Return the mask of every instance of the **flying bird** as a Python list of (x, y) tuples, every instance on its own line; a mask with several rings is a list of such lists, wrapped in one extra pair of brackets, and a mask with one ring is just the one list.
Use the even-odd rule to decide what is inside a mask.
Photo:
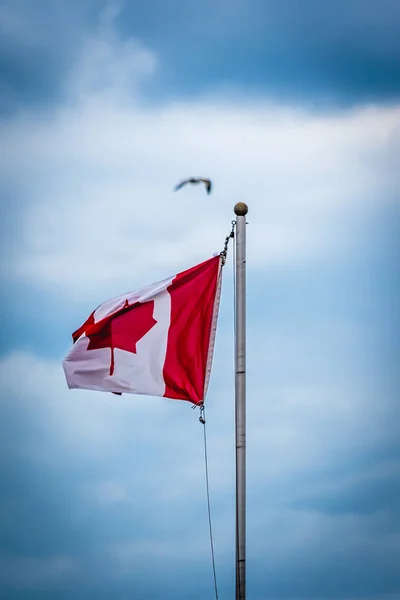
[(174, 189), (174, 191), (176, 191), (183, 187), (185, 185), (189, 183), (194, 184), (202, 183), (204, 184), (207, 191), (207, 194), (210, 194), (212, 185), (211, 181), (209, 179), (201, 178), (195, 178), (191, 177), (193, 178), (188, 178), (180, 182)]

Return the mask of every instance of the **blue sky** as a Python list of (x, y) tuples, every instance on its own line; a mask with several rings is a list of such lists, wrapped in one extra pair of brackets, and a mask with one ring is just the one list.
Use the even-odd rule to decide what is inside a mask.
[[(400, 595), (399, 293), (400, 145), (400, 9), (397, 0), (332, 2), (232, 1), (126, 3), (0, 0), (0, 161), (2, 309), (0, 431), (0, 597), (10, 600), (169, 598), (206, 598), (213, 594), (207, 522), (201, 425), (188, 403), (136, 396), (121, 397), (67, 389), (60, 363), (70, 347), (71, 334), (100, 302), (127, 290), (144, 286), (203, 260), (222, 248), (237, 200), (248, 202), (248, 597), (257, 600), (396, 600)], [(220, 598), (234, 597), (234, 441), (232, 255), (225, 269), (213, 371), (207, 400), (211, 496)], [(215, 190), (209, 198), (197, 187), (172, 193), (176, 181), (191, 174), (211, 176)]]

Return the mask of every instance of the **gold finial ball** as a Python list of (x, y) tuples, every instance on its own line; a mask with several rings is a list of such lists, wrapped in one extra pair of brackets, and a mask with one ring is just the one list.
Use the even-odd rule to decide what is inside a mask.
[(245, 216), (248, 212), (248, 205), (243, 202), (239, 202), (235, 205), (234, 210), (235, 214), (238, 216)]

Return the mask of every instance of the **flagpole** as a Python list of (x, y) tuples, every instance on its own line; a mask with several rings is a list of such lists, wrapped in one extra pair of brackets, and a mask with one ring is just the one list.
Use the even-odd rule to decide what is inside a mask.
[(233, 207), (236, 215), (236, 233), (235, 237), (236, 257), (236, 283), (235, 296), (236, 300), (235, 329), (235, 410), (236, 442), (236, 600), (245, 600), (246, 596), (246, 215), (249, 209), (245, 203), (239, 202)]

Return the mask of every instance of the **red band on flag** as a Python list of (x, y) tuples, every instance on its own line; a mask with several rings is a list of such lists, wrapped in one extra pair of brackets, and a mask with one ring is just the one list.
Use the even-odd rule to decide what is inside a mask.
[(171, 321), (168, 336), (167, 350), (163, 372), (166, 389), (164, 396), (171, 398), (191, 401), (196, 404), (202, 403), (204, 399), (204, 390), (211, 331), (221, 258), (217, 256), (176, 276), (168, 290), (171, 295)]

